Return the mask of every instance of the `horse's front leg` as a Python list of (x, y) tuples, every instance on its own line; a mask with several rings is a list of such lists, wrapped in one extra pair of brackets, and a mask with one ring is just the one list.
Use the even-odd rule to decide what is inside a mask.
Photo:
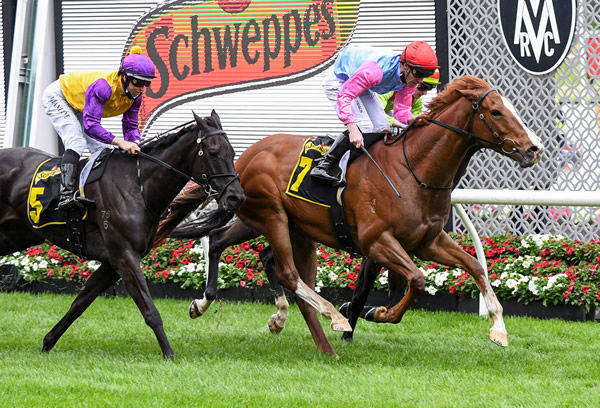
[(118, 275), (110, 265), (103, 263), (97, 270), (90, 275), (81, 291), (77, 296), (69, 309), (62, 319), (52, 328), (44, 338), (42, 352), (49, 352), (55, 345), (60, 338), (70, 326), (87, 308), (96, 298), (115, 283), (119, 279)]
[(495, 343), (503, 347), (508, 347), (508, 342), (507, 333), (503, 319), (503, 309), (485, 275), (485, 271), (478, 261), (473, 257), (465, 252), (448, 234), (442, 231), (430, 244), (421, 248), (414, 254), (421, 259), (434, 261), (449, 266), (461, 268), (470, 274), (474, 279), (482, 294), (488, 310), (489, 316), (493, 324), (490, 330), (490, 340)]
[(417, 296), (423, 293), (425, 278), (423, 274), (416, 266), (409, 255), (391, 233), (385, 231), (379, 237), (370, 247), (368, 257), (379, 264), (388, 269), (389, 273), (394, 273), (399, 274), (405, 277), (409, 284), (409, 289), (404, 295), (398, 303), (390, 308), (380, 307), (376, 309), (372, 320), (379, 323), (399, 323), (407, 310)]
[(276, 266), (271, 246), (266, 246), (260, 251), (259, 256), (263, 265), (264, 270), (270, 283), (271, 289), (275, 296), (275, 304), (277, 308), (277, 312), (270, 317), (268, 321), (268, 327), (272, 333), (279, 334), (284, 329), (287, 318), (287, 312), (289, 305), (282, 286), (280, 284), (277, 275)]
[(164, 357), (166, 359), (175, 357), (175, 354), (170, 345), (163, 327), (163, 321), (152, 299), (144, 276), (140, 268), (140, 257), (132, 251), (125, 251), (116, 263), (117, 270), (123, 282), (128, 293), (133, 299), (144, 318), (145, 322), (154, 332)]
[(189, 307), (189, 314), (192, 319), (202, 316), (210, 306), (215, 299), (217, 294), (217, 280), (219, 271), (218, 267), (220, 258), (224, 250), (229, 246), (239, 244), (257, 237), (258, 233), (254, 230), (250, 228), (238, 219), (231, 226), (227, 226), (211, 231), (209, 235), (209, 244), (208, 275), (205, 289), (203, 299), (197, 299), (193, 300)]

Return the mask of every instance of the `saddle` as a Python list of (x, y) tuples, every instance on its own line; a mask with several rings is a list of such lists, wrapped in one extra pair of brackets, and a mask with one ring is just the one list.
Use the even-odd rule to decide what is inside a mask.
[[(33, 175), (30, 186), (27, 204), (27, 212), (29, 220), (33, 228), (40, 229), (53, 225), (66, 225), (69, 240), (80, 257), (86, 257), (85, 233), (83, 223), (88, 214), (88, 209), (77, 207), (61, 211), (57, 207), (61, 185), (60, 181), (61, 173), (60, 169), (61, 157), (52, 157), (40, 163)], [(93, 183), (101, 178), (113, 149), (104, 149), (88, 159), (82, 159), (79, 164), (79, 171), (78, 178), (80, 182), (79, 192), (83, 197), (83, 186)]]
[[(299, 154), (298, 160), (287, 185), (286, 194), (305, 201), (328, 208), (328, 214), (332, 228), (341, 246), (350, 253), (361, 253), (356, 248), (350, 234), (345, 220), (342, 201), (342, 195), (345, 188), (345, 175), (348, 165), (363, 153), (359, 149), (352, 148), (342, 156), (339, 162), (343, 182), (341, 186), (335, 187), (309, 176), (310, 171), (328, 151), (335, 140), (328, 136), (320, 136), (316, 138), (309, 138), (305, 141)], [(367, 133), (363, 135), (366, 147), (383, 138), (384, 134), (380, 133)]]

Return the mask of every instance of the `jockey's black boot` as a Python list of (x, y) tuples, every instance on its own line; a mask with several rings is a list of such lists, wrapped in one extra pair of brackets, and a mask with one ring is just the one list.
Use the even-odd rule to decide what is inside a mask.
[(316, 178), (333, 183), (337, 183), (341, 182), (336, 165), (341, 157), (351, 146), (348, 133), (346, 132), (339, 134), (327, 153), (318, 164), (318, 165), (311, 170), (310, 175)]
[(61, 190), (59, 196), (59, 202), (57, 207), (61, 210), (66, 209), (76, 204), (75, 198), (74, 197), (77, 186), (76, 175), (77, 177), (77, 172), (76, 165), (71, 163), (63, 163), (60, 165), (61, 171)]

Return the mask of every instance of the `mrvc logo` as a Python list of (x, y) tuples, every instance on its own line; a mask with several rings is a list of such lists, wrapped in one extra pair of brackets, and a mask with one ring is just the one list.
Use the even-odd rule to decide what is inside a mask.
[(576, 18), (576, 0), (498, 0), (498, 13), (504, 42), (514, 60), (526, 71), (538, 75), (548, 73), (556, 68), (562, 61), (569, 50), (574, 34)]

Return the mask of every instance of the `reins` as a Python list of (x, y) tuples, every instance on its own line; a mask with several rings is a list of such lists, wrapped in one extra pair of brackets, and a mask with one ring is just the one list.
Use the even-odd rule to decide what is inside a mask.
[[(504, 139), (496, 132), (486, 119), (479, 107), (484, 98), (491, 92), (498, 92), (496, 89), (490, 88), (483, 93), (476, 101), (471, 101), (472, 106), (472, 110), (469, 121), (468, 131), (431, 118), (423, 118), (429, 122), (445, 128), (454, 132), (462, 136), (473, 138), (493, 146), (498, 146), (505, 154), (514, 153), (516, 144), (513, 140), (508, 138)], [(446, 186), (434, 186), (424, 183), (416, 174), (410, 163), (405, 146), (408, 131), (415, 122), (413, 121), (410, 125), (405, 128), (395, 139), (390, 142), (384, 141), (385, 145), (391, 145), (402, 139), (403, 154), (408, 168), (410, 172), (421, 188), (435, 190), (451, 190), (454, 185)], [(490, 130), (492, 134), (499, 142), (493, 142), (478, 136), (472, 132), (474, 118), (476, 113), (479, 113), (479, 117), (486, 125)], [(514, 146), (512, 150), (506, 150), (504, 147), (508, 141)]]
[[(218, 201), (227, 189), (229, 185), (239, 178), (239, 174), (217, 174), (209, 175), (203, 173), (200, 180), (177, 169), (165, 162), (155, 157), (138, 150), (136, 160), (138, 175), (138, 181), (146, 209), (152, 213), (149, 207), (144, 190), (141, 174), (140, 157), (147, 159), (175, 173), (188, 181), (194, 182), (202, 187), (207, 196), (205, 203), (212, 197), (217, 196), (216, 199)], [(197, 141), (199, 148), (197, 155), (201, 158), (204, 154), (202, 146), (202, 142), (212, 136), (222, 136), (226, 135), (225, 131), (218, 129), (214, 131), (206, 133), (203, 137), (199, 137)], [(209, 184), (211, 180), (220, 177), (232, 177), (226, 184), (220, 193)], [(150, 141), (159, 139), (164, 135), (178, 129), (194, 123), (194, 121), (190, 121), (175, 127), (141, 143), (140, 146), (144, 146)]]

